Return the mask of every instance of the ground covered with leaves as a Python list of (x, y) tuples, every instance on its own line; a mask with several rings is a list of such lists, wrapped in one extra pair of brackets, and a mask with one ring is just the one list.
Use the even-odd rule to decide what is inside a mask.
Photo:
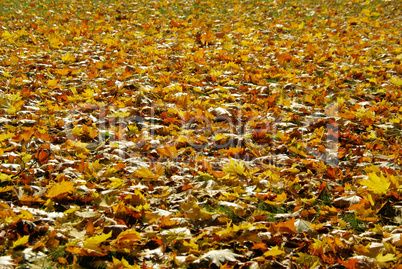
[(19, 1), (1, 0), (0, 21), (0, 255), (0, 268), (380, 268), (402, 268), (402, 149), (401, 145), (402, 93), (401, 1), (363, 1), (202, 1)]

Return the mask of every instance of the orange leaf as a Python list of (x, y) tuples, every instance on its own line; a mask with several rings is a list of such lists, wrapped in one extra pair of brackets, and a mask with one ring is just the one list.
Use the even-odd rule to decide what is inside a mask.
[(23, 132), (20, 136), (20, 139), (26, 141), (26, 142), (29, 141), (33, 133), (33, 129), (31, 128), (29, 128)]
[(35, 155), (35, 158), (39, 164), (43, 165), (44, 164), (48, 161), (51, 155), (50, 146), (48, 145), (42, 145), (37, 151)]
[(165, 147), (161, 147), (155, 150), (158, 152), (159, 156), (160, 154), (163, 158), (164, 157), (176, 158), (178, 154), (177, 149), (175, 146), (169, 146)]
[(259, 251), (265, 252), (269, 249), (268, 248), (266, 244), (262, 242), (258, 242), (260, 243), (253, 243), (253, 245), (252, 249), (257, 250), (261, 250)]
[(122, 232), (119, 234), (114, 242), (119, 244), (123, 243), (127, 241), (127, 242), (131, 242), (135, 240), (140, 240), (142, 239), (141, 234), (134, 230), (128, 230), (123, 232)]
[(280, 233), (284, 233), (293, 234), (297, 233), (295, 223), (294, 225), (295, 219), (296, 218), (293, 218), (286, 221), (287, 222), (282, 222), (275, 225), (276, 224), (272, 224), (273, 227), (272, 228), (280, 232)]
[(178, 224), (180, 224), (177, 221), (169, 219), (171, 218), (171, 215), (170, 215), (166, 217), (164, 216), (162, 216), (161, 221), (161, 227), (164, 228), (169, 228)]
[(89, 220), (89, 221), (86, 226), (86, 232), (91, 235), (93, 234), (95, 230), (94, 231), (94, 226), (92, 220)]

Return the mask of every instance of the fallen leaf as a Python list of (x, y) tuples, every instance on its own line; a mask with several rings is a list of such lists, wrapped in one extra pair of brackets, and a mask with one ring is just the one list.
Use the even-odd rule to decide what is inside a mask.
[(367, 180), (363, 180), (359, 183), (364, 186), (367, 186), (369, 190), (376, 194), (386, 194), (391, 184), (389, 180), (382, 173), (380, 177), (375, 173), (370, 173), (369, 175), (369, 179)]
[(236, 262), (238, 257), (239, 258), (243, 257), (244, 256), (234, 253), (227, 249), (223, 249), (225, 250), (212, 250), (201, 256), (201, 257), (194, 261), (194, 263), (199, 263), (204, 260), (208, 260), (211, 264), (213, 264), (217, 266), (220, 266), (227, 261)]
[(75, 190), (74, 185), (76, 185), (72, 182), (66, 181), (61, 181), (63, 182), (54, 185), (46, 192), (46, 196), (50, 198), (54, 198), (60, 195), (65, 194), (73, 193)]
[(16, 247), (24, 245), (28, 243), (29, 239), (30, 236), (28, 235), (21, 237), (17, 239), (17, 240), (13, 242), (13, 248), (17, 248)]

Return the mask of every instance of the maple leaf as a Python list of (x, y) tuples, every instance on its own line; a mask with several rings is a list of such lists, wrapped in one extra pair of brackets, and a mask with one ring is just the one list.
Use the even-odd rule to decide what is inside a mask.
[(145, 180), (156, 180), (159, 176), (158, 174), (154, 174), (151, 170), (145, 167), (141, 166), (141, 167), (135, 170), (134, 174), (139, 178), (141, 178)]
[(74, 62), (76, 60), (74, 56), (69, 53), (71, 52), (69, 52), (63, 56), (62, 55), (62, 59), (61, 57), (62, 61), (67, 63), (70, 62)]
[(30, 236), (28, 235), (21, 237), (15, 241), (13, 243), (13, 248), (24, 245), (28, 243), (29, 239)]
[(319, 264), (320, 260), (317, 256), (314, 256), (300, 252), (298, 254), (297, 252), (298, 258), (296, 259), (297, 261), (297, 263), (299, 263), (303, 265), (308, 265), (310, 269), (311, 268), (314, 268)]
[(112, 231), (107, 234), (103, 234), (94, 236), (89, 238), (84, 242), (83, 243), (84, 247), (86, 248), (100, 252), (101, 252), (100, 245), (102, 243), (112, 236)]
[(58, 82), (58, 80), (56, 79), (50, 79), (52, 80), (48, 80), (47, 85), (47, 86), (51, 88), (55, 88), (57, 86)]
[(180, 223), (174, 220), (171, 220), (171, 215), (170, 215), (166, 217), (164, 216), (162, 216), (161, 221), (161, 227), (164, 228), (170, 228), (179, 224)]
[(370, 191), (376, 194), (380, 194), (381, 195), (386, 194), (391, 184), (391, 183), (388, 178), (386, 178), (382, 173), (379, 177), (376, 173), (372, 172), (374, 173), (369, 173), (369, 179), (367, 180), (363, 180), (359, 183), (364, 186), (367, 186)]
[(279, 256), (285, 254), (285, 252), (277, 246), (273, 247), (272, 246), (271, 250), (266, 251), (263, 255), (265, 256), (263, 257), (274, 256)]
[[(14, 186), (8, 186), (4, 187), (0, 187), (0, 193), (12, 191), (14, 188)], [(3, 175), (5, 174), (0, 174), (0, 181), (3, 181), (2, 176)], [(7, 180), (10, 179), (10, 178), (7, 174)]]
[(402, 87), (402, 79), (398, 78), (393, 76), (390, 80), (390, 82), (399, 87)]
[(7, 98), (2, 98), (1, 96), (0, 101), (0, 109), (8, 109), (12, 106), (12, 102), (11, 100)]
[(71, 71), (69, 69), (65, 68), (61, 69), (59, 69), (55, 71), (57, 74), (64, 76), (69, 75), (67, 74)]
[(191, 233), (189, 229), (179, 227), (181, 228), (171, 228), (168, 230), (163, 231), (159, 234), (162, 236), (169, 242), (176, 240), (188, 239), (191, 238)]
[(4, 109), (8, 114), (13, 115), (20, 110), (21, 107), (23, 103), (23, 101), (21, 101), (22, 97), (21, 98), (20, 93), (15, 93), (17, 94), (10, 94), (3, 96), (5, 97), (0, 97), (0, 109)]
[(13, 39), (13, 35), (8, 31), (4, 31), (2, 34), (2, 38), (10, 41)]
[(384, 256), (383, 252), (381, 252), (375, 257), (377, 261), (381, 263), (385, 263), (393, 261), (397, 259), (397, 257), (395, 257), (395, 254), (389, 253), (385, 255)]
[(245, 166), (243, 162), (239, 161), (237, 161), (231, 158), (228, 164), (224, 166), (222, 170), (227, 173), (230, 173), (236, 175), (242, 176), (246, 176), (248, 175), (246, 166)]
[(167, 147), (161, 147), (156, 149), (157, 152), (162, 156), (168, 157), (171, 158), (176, 158), (178, 156), (179, 152), (178, 152), (176, 147), (174, 146), (169, 146)]
[(116, 258), (113, 255), (113, 269), (118, 269), (122, 268), (127, 269), (139, 269), (142, 268), (138, 265), (130, 265), (130, 264), (124, 257), (120, 260)]
[(282, 193), (276, 196), (273, 200), (274, 201), (264, 201), (268, 204), (274, 205), (278, 205), (284, 203), (286, 201), (287, 197), (286, 192), (282, 192)]
[(293, 146), (289, 148), (289, 150), (295, 153), (304, 157), (306, 157), (306, 153), (301, 149), (299, 149), (297, 148)]
[(9, 133), (1, 133), (0, 136), (0, 142), (1, 142), (13, 137), (14, 136), (16, 135), (13, 133), (7, 132)]
[(46, 196), (50, 198), (54, 198), (60, 195), (65, 194), (72, 193), (75, 191), (74, 184), (73, 182), (65, 181), (61, 181), (63, 182), (54, 185), (47, 191)]
[(128, 231), (121, 232), (118, 236), (112, 243), (112, 245), (117, 244), (122, 244), (128, 242), (132, 242), (135, 240), (140, 240), (142, 239), (141, 234), (134, 230), (126, 230)]
[[(349, 268), (400, 268), (401, 235), (397, 225), (402, 222), (397, 210), (402, 192), (400, 149), (402, 49), (395, 1), (326, 1), (325, 5), (317, 6), (315, 1), (236, 1), (229, 12), (225, 1), (90, 1), (69, 1), (67, 6), (61, 1), (43, 2), (35, 1), (22, 5), (17, 1), (5, 1), (0, 12), (4, 26), (0, 31), (0, 161), (0, 219), (7, 232), (1, 234), (2, 252), (8, 267), (36, 266), (44, 250), (57, 253), (58, 258), (44, 259), (46, 267), (102, 267), (113, 268), (192, 267), (195, 260), (207, 263), (196, 267), (261, 267), (297, 263), (302, 268), (342, 266)], [(35, 236), (33, 249), (19, 242), (28, 233)], [(375, 225), (363, 234), (356, 235), (369, 222)], [(297, 250), (293, 258), (286, 253), (289, 247)], [(215, 251), (229, 251), (223, 259)], [(141, 266), (132, 265), (128, 262), (141, 261)], [(356, 37), (362, 34), (365, 38), (356, 43)], [(344, 238), (356, 241), (352, 247)], [(232, 253), (246, 254), (241, 259)], [(32, 14), (43, 19), (32, 19)]]
[(299, 219), (297, 220), (296, 220), (294, 225), (295, 225), (297, 233), (298, 232), (307, 232), (310, 228), (311, 223), (305, 220)]
[(124, 180), (119, 178), (110, 178), (111, 184), (107, 186), (114, 189), (116, 189), (120, 188), (124, 186)]
[(208, 173), (203, 173), (205, 172), (198, 171), (198, 179), (202, 181), (214, 180), (213, 179), (215, 178), (213, 176)]
[(0, 173), (0, 180), (1, 182), (10, 180), (12, 178), (10, 176), (4, 173)]
[(205, 254), (201, 256), (201, 257), (194, 261), (194, 263), (199, 263), (204, 260), (208, 260), (211, 264), (213, 264), (217, 266), (221, 266), (221, 264), (227, 261), (236, 262), (238, 257), (239, 258), (243, 257), (243, 256), (232, 252), (231, 250), (225, 249), (223, 250), (212, 250)]

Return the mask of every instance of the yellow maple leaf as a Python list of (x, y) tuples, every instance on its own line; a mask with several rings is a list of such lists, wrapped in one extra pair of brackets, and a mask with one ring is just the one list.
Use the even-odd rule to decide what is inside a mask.
[(130, 265), (129, 262), (122, 257), (121, 260), (116, 259), (118, 258), (112, 257), (113, 259), (113, 268), (117, 268), (132, 269), (138, 269), (142, 268), (138, 265)]
[(380, 253), (376, 256), (376, 260), (381, 263), (385, 263), (390, 262), (396, 259), (395, 255), (390, 253), (389, 253), (385, 255), (384, 256), (382, 252)]
[(15, 106), (11, 105), (9, 109), (6, 110), (7, 114), (12, 115), (14, 115), (18, 110)]
[(69, 71), (70, 73), (69, 69), (65, 68), (63, 69), (59, 69), (54, 72), (60, 75), (64, 76), (68, 75)]
[(314, 243), (312, 243), (312, 248), (315, 250), (317, 250), (321, 248), (326, 248), (324, 247), (328, 244), (326, 242), (322, 240), (318, 240), (313, 238)]
[(11, 57), (10, 55), (10, 60), (13, 65), (16, 65), (20, 60), (20, 58), (14, 55), (12, 55)]
[(219, 133), (215, 135), (214, 138), (215, 141), (224, 140), (226, 140), (230, 137), (226, 134)]
[(363, 180), (359, 183), (362, 184), (360, 185), (367, 186), (368, 190), (376, 194), (383, 194), (387, 193), (388, 189), (389, 188), (391, 183), (390, 182), (388, 178), (386, 178), (382, 173), (380, 178), (376, 173), (370, 173), (369, 175), (369, 179)]
[(139, 178), (152, 180), (157, 178), (158, 176), (159, 175), (154, 175), (154, 173), (149, 169), (145, 167), (141, 166), (141, 167), (134, 171), (134, 175), (138, 177)]
[(7, 181), (11, 179), (11, 178), (8, 174), (2, 173), (0, 173), (0, 182), (5, 181)]
[(292, 146), (288, 149), (291, 151), (301, 156), (306, 157), (306, 153), (301, 149), (299, 149), (293, 146)]
[(61, 41), (56, 37), (52, 38), (50, 40), (50, 46), (53, 48), (59, 48), (60, 46)]
[(12, 34), (8, 31), (4, 31), (2, 34), (2, 38), (7, 39), (12, 38)]
[(64, 194), (70, 193), (74, 192), (74, 184), (73, 182), (65, 181), (61, 181), (63, 182), (54, 185), (49, 189), (47, 193), (47, 197), (51, 198), (56, 197), (59, 195)]
[(311, 268), (315, 268), (318, 265), (320, 260), (318, 257), (311, 255), (300, 252), (296, 254), (300, 257), (297, 258), (297, 263), (301, 264), (302, 265), (308, 265), (310, 269)]
[(1, 142), (10, 138), (14, 137), (15, 134), (13, 133), (7, 132), (9, 133), (1, 133), (0, 136), (0, 142)]
[(381, 170), (381, 168), (377, 166), (373, 165), (371, 165), (363, 169), (364, 171), (368, 173), (371, 172), (380, 172)]
[(103, 234), (94, 236), (87, 239), (83, 244), (85, 248), (91, 249), (97, 251), (101, 251), (100, 247), (99, 249), (100, 244), (107, 240), (107, 239), (111, 237), (112, 233), (112, 231), (107, 234)]
[(22, 219), (31, 220), (33, 219), (33, 214), (30, 212), (26, 210), (21, 210), (21, 214), (18, 216)]
[(51, 79), (53, 80), (48, 80), (47, 85), (48, 87), (53, 88), (57, 86), (58, 80), (56, 79)]
[(272, 201), (266, 201), (266, 203), (273, 205), (277, 205), (281, 204), (285, 202), (287, 198), (286, 192), (282, 192), (284, 193), (277, 195), (277, 197)]
[(183, 242), (183, 247), (188, 248), (186, 249), (198, 250), (199, 246), (196, 244), (194, 239), (193, 238), (190, 242), (184, 241)]
[(25, 101), (21, 100), (22, 98), (19, 93), (16, 94), (9, 94), (4, 97), (0, 97), (0, 109), (4, 109), (8, 114), (12, 115), (19, 111), (24, 102)]
[(222, 45), (224, 46), (222, 46), (224, 50), (228, 51), (232, 51), (233, 47), (234, 47), (232, 43), (232, 42), (227, 41)]
[(87, 88), (82, 94), (82, 95), (85, 99), (89, 99), (93, 98), (93, 97), (95, 93), (96, 92), (92, 89)]
[(92, 168), (96, 171), (100, 171), (103, 167), (103, 165), (98, 161), (100, 160), (96, 160), (96, 161), (92, 163)]
[(87, 152), (88, 152), (88, 149), (86, 147), (90, 145), (89, 143), (84, 143), (80, 141), (69, 140), (65, 143), (67, 147), (71, 147), (73, 148), (78, 152), (82, 152), (80, 153)]
[(101, 41), (104, 43), (108, 46), (111, 46), (115, 44), (117, 42), (111, 38), (105, 38)]
[(29, 240), (29, 237), (31, 236), (27, 235), (22, 237), (21, 237), (14, 242), (13, 243), (13, 248), (23, 245), (27, 244)]
[(83, 134), (83, 130), (82, 128), (78, 126), (74, 126), (74, 127), (71, 131), (72, 134), (76, 136), (79, 136)]
[(298, 25), (298, 30), (303, 30), (303, 29), (305, 25), (305, 24), (303, 21), (302, 23)]
[(272, 247), (272, 249), (267, 251), (264, 253), (264, 257), (271, 256), (279, 256), (283, 254), (284, 254), (286, 253), (282, 250), (278, 248), (280, 247), (276, 246), (274, 247)]
[(10, 77), (8, 78), (12, 77), (12, 75), (6, 72), (2, 72), (2, 75), (5, 77)]
[(227, 173), (235, 174), (241, 176), (246, 176), (247, 174), (245, 165), (242, 162), (233, 160), (234, 159), (230, 159), (229, 164), (223, 167), (223, 171)]
[(176, 147), (174, 146), (168, 146), (164, 147), (161, 147), (156, 149), (156, 150), (160, 156), (165, 157), (176, 158), (178, 156), (179, 152), (178, 152)]
[(122, 232), (117, 236), (116, 240), (113, 241), (112, 245), (118, 243), (123, 244), (121, 243), (127, 242), (131, 242), (134, 240), (141, 240), (142, 238), (139, 232), (138, 232), (134, 230), (127, 230), (123, 232)]
[(116, 189), (123, 186), (124, 182), (125, 181), (119, 178), (110, 178), (109, 180), (112, 182), (107, 186), (115, 189)]
[(68, 53), (63, 56), (62, 55), (62, 59), (61, 57), (62, 61), (67, 63), (68, 62), (73, 62), (77, 59), (72, 55), (71, 55), (69, 51)]
[(401, 87), (402, 85), (402, 79), (398, 78), (394, 76), (389, 80), (392, 84), (393, 84), (399, 87)]

